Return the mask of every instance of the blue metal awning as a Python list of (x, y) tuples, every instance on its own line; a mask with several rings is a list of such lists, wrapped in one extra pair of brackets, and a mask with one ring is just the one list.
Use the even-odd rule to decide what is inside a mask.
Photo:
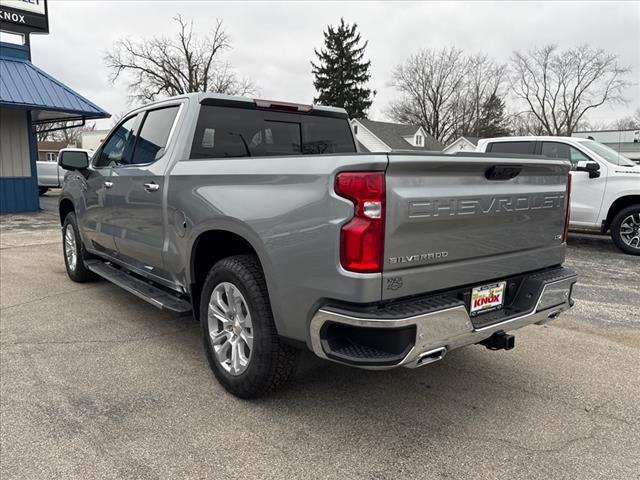
[(37, 67), (27, 60), (1, 56), (0, 61), (0, 106), (18, 108), (31, 111), (33, 123), (43, 123), (104, 118), (109, 118), (110, 114)]

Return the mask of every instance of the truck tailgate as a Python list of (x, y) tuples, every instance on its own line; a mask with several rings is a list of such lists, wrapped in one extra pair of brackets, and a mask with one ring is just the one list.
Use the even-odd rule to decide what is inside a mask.
[[(565, 252), (563, 235), (566, 186), (569, 164), (562, 161), (496, 157), (474, 154), (469, 156), (390, 154), (386, 177), (387, 198), (382, 299), (388, 299), (480, 283), (563, 263)], [(508, 178), (511, 173), (518, 173), (514, 178)]]

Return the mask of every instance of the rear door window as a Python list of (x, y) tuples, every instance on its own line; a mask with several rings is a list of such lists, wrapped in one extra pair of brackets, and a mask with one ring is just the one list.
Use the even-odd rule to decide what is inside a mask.
[(489, 144), (487, 151), (494, 153), (521, 154), (533, 154), (535, 147), (535, 141), (511, 141), (509, 142), (494, 142)]
[(283, 112), (242, 107), (234, 107), (203, 105), (198, 119), (191, 152), (191, 159), (241, 157), (255, 157), (335, 153), (355, 153), (356, 151), (348, 119), (308, 114)]

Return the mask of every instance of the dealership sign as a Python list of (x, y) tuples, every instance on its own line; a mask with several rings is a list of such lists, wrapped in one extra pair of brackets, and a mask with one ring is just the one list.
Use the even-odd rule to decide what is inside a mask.
[(0, 29), (4, 31), (26, 33), (33, 32), (44, 33), (48, 33), (48, 13), (46, 0), (0, 0)]

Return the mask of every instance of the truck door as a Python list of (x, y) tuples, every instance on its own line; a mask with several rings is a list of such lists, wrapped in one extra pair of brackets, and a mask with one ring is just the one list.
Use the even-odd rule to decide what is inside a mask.
[(163, 269), (162, 253), (165, 235), (164, 229), (163, 194), (165, 188), (166, 150), (180, 105), (172, 105), (141, 112), (140, 128), (136, 137), (132, 155), (114, 166), (112, 170), (112, 187), (107, 193), (107, 198), (110, 205), (110, 221), (114, 228), (114, 237), (118, 258), (127, 264), (162, 279), (166, 279), (170, 277)]
[(111, 220), (109, 199), (107, 193), (113, 188), (112, 173), (113, 167), (124, 159), (131, 155), (135, 139), (135, 135), (139, 125), (139, 115), (134, 115), (126, 118), (115, 128), (102, 146), (96, 153), (92, 161), (92, 166), (88, 169), (86, 177), (87, 189), (85, 193), (85, 207), (79, 214), (78, 220), (81, 226), (83, 236), (89, 248), (110, 254), (114, 253), (116, 249), (114, 239), (114, 226)]
[(593, 228), (598, 226), (597, 222), (603, 199), (606, 183), (606, 166), (600, 164), (600, 177), (590, 178), (589, 173), (575, 171), (578, 161), (594, 161), (575, 147), (562, 142), (550, 141), (541, 141), (540, 154), (549, 157), (569, 160), (572, 165), (571, 175), (572, 179), (572, 186), (570, 216), (570, 222), (572, 226)]

